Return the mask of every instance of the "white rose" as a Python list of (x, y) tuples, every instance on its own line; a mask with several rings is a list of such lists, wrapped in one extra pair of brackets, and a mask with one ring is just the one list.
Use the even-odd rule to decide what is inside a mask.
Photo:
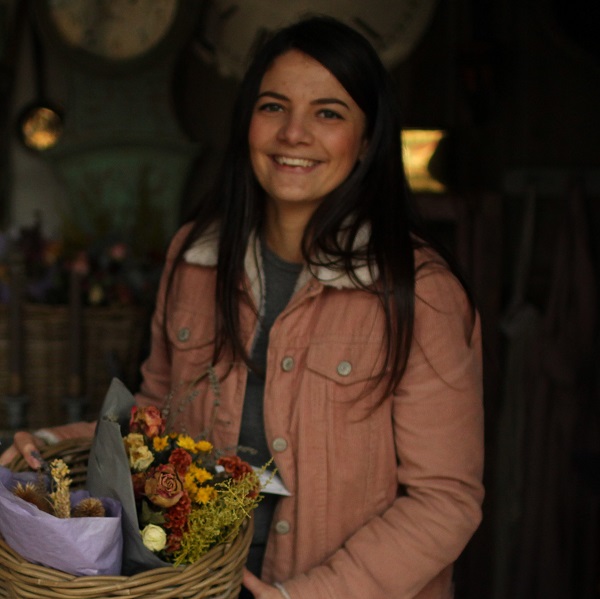
[(148, 524), (141, 532), (144, 546), (155, 552), (161, 551), (166, 546), (167, 536), (164, 529), (154, 524)]

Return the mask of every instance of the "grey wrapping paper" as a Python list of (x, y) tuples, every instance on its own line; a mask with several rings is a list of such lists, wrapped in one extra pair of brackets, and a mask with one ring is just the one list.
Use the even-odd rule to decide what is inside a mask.
[(102, 406), (89, 457), (87, 476), (87, 487), (92, 495), (113, 498), (122, 504), (123, 554), (122, 574), (129, 575), (155, 568), (172, 565), (162, 560), (144, 546), (139, 528), (129, 463), (122, 437), (127, 434), (131, 409), (135, 403), (134, 397), (120, 380), (115, 378), (112, 381)]
[[(5, 467), (0, 467), (0, 531), (6, 543), (28, 561), (79, 576), (98, 575), (116, 575), (120, 573), (122, 553), (121, 506), (117, 501), (101, 498), (108, 517), (94, 517), (61, 519), (41, 511), (35, 506), (15, 496), (11, 491), (17, 483), (35, 482), (37, 474), (33, 473), (15, 473)], [(71, 504), (74, 505), (91, 494), (86, 491), (73, 491), (71, 495)]]

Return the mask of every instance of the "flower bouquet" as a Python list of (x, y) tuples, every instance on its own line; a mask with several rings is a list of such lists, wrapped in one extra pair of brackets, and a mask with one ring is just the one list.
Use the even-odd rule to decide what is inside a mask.
[(55, 459), (46, 465), (47, 475), (41, 473), (15, 473), (6, 468), (0, 468), (0, 533), (8, 545), (28, 561), (79, 576), (119, 574), (121, 568), (122, 552), (121, 519), (121, 505), (112, 499), (91, 497), (87, 491), (70, 491), (71, 479), (68, 465), (61, 459)]
[(89, 459), (87, 485), (92, 493), (106, 495), (120, 501), (123, 507), (124, 548), (123, 555), (123, 573), (128, 575), (168, 565), (193, 564), (214, 546), (232, 540), (260, 500), (260, 478), (253, 468), (238, 457), (221, 455), (206, 439), (194, 439), (187, 435), (166, 431), (166, 422), (159, 410), (152, 407), (143, 409), (135, 407), (133, 397), (121, 382), (114, 378), (107, 395), (98, 424)]

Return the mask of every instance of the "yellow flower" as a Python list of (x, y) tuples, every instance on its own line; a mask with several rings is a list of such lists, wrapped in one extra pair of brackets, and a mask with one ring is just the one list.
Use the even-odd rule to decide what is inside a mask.
[(205, 504), (217, 498), (217, 491), (212, 487), (208, 486), (206, 487), (202, 487), (198, 488), (194, 496), (194, 501), (197, 503)]
[(198, 485), (203, 483), (212, 479), (213, 475), (209, 471), (194, 464), (192, 464), (186, 474), (184, 485), (190, 496), (194, 497), (198, 490)]
[(153, 447), (155, 451), (162, 451), (167, 448), (168, 444), (168, 438), (167, 436), (159, 437), (158, 436), (153, 438)]
[(196, 443), (196, 451), (199, 452), (203, 452), (207, 453), (213, 450), (213, 446), (209, 441), (203, 440), (201, 440)]
[(213, 475), (207, 470), (195, 464), (192, 464), (188, 472), (193, 476), (198, 483), (202, 483), (212, 479)]
[(178, 436), (177, 445), (183, 449), (194, 453), (196, 444), (193, 438), (188, 435), (182, 434)]

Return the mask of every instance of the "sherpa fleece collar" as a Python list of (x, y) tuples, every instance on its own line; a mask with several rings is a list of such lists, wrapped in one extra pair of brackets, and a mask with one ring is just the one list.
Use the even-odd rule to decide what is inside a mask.
[[(217, 225), (213, 225), (185, 252), (184, 257), (187, 263), (208, 267), (216, 266), (218, 259), (218, 251), (219, 231)], [(300, 274), (296, 289), (300, 289), (307, 282), (311, 279), (316, 280), (323, 285), (339, 289), (354, 289), (358, 286), (347, 273), (322, 265), (309, 269), (305, 267)], [(257, 234), (253, 232), (249, 242), (245, 257), (245, 268), (255, 300), (261, 297), (260, 288), (264, 289), (262, 278), (262, 258), (260, 244)], [(378, 277), (378, 270), (376, 265), (363, 263), (355, 266), (354, 273), (357, 279), (363, 284), (368, 286), (374, 283)], [(357, 234), (355, 246), (359, 248), (364, 246), (368, 240), (369, 230), (365, 225)]]

